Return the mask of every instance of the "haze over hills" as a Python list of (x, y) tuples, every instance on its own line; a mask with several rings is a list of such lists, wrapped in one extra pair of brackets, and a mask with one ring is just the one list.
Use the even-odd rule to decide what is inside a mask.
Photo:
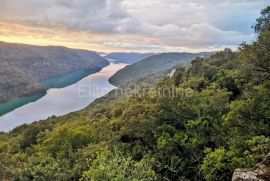
[(125, 68), (119, 71), (109, 79), (110, 82), (115, 85), (123, 85), (129, 82), (129, 81), (139, 79), (148, 75), (154, 74), (158, 72), (162, 72), (167, 71), (180, 64), (186, 64), (192, 61), (195, 57), (199, 57), (202, 56), (206, 58), (211, 57), (209, 56), (213, 54), (213, 52), (205, 52), (201, 53), (164, 53), (151, 56), (144, 59), (131, 65), (126, 66)]
[(134, 63), (144, 59), (151, 56), (156, 55), (153, 53), (139, 53), (132, 52), (128, 53), (111, 53), (105, 56), (105, 58), (121, 63), (133, 64)]
[[(28, 96), (38, 93), (44, 93), (46, 89), (53, 85), (52, 82), (48, 82), (48, 80), (66, 75), (72, 73), (77, 73), (72, 80), (63, 78), (60, 80), (56, 80), (63, 86), (78, 80), (87, 74), (100, 70), (103, 67), (109, 64), (109, 62), (94, 52), (85, 50), (71, 49), (64, 47), (49, 46), (45, 47), (21, 44), (16, 44), (0, 42), (0, 104), (19, 97)], [(42, 81), (47, 81), (43, 86), (41, 83)]]

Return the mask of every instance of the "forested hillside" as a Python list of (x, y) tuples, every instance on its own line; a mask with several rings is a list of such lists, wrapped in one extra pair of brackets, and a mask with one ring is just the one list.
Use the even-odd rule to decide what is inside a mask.
[[(213, 55), (206, 60), (199, 58), (193, 59), (189, 68), (181, 67), (177, 69), (173, 77), (166, 77), (157, 84), (142, 87), (132, 95), (127, 97), (116, 94), (118, 90), (114, 91), (94, 103), (84, 110), (61, 117), (53, 117), (47, 120), (19, 127), (8, 133), (0, 133), (0, 177), (10, 180), (150, 180), (184, 180), (230, 181), (235, 168), (251, 168), (261, 161), (270, 151), (270, 108), (270, 6), (263, 10), (254, 28), (258, 39), (252, 44), (242, 44), (236, 52), (226, 49)], [(268, 180), (262, 174), (260, 179)]]
[(19, 44), (15, 44), (0, 42), (0, 103), (20, 97), (29, 96), (38, 93), (44, 92), (46, 88), (44, 88), (39, 82), (53, 78), (58, 77), (63, 75), (80, 71), (87, 71), (91, 70), (96, 71), (109, 64), (107, 61), (95, 53), (90, 51), (70, 49), (63, 47), (46, 47), (34, 46)]
[(199, 54), (193, 53), (162, 53), (164, 54), (159, 54), (151, 56), (133, 64), (127, 66), (119, 71), (113, 76), (110, 78), (110, 82), (115, 85), (124, 85), (130, 81), (142, 78), (148, 75), (155, 74), (155, 73), (167, 71), (180, 64), (185, 65), (183, 64), (188, 64), (192, 61), (191, 60), (198, 56), (207, 57), (214, 53), (197, 53)]

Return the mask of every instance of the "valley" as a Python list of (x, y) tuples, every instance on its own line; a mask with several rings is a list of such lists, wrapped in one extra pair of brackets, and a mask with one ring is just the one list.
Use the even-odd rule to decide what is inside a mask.
[(0, 42), (0, 115), (3, 115), (23, 105), (36, 100), (45, 95), (47, 90), (51, 88), (61, 88), (72, 84), (93, 73), (100, 71), (103, 67), (107, 66), (109, 62), (94, 52), (83, 50), (70, 49), (63, 47), (54, 47), (50, 46), (46, 47)]
[[(78, 1), (41, 3), (25, 6), (27, 11), (39, 4), (39, 8), (30, 14), (20, 9), (24, 5), (16, 1), (5, 1), (0, 17), (10, 16), (23, 27), (28, 26), (25, 32), (34, 35), (45, 32), (47, 40), (52, 30), (62, 36), (53, 36), (54, 40), (82, 47), (95, 48), (99, 54), (91, 51), (54, 46), (45, 47), (10, 43), (0, 43), (0, 112), (0, 176), (0, 180), (9, 181), (45, 181), (49, 180), (64, 181), (165, 181), (270, 181), (270, 6), (268, 1), (225, 1), (195, 1), (191, 3), (175, 1), (144, 1), (139, 3), (130, 1)], [(2, 26), (8, 40), (13, 31)], [(260, 16), (256, 19), (259, 7), (263, 7)], [(19, 19), (13, 10), (19, 7)], [(15, 23), (7, 18), (10, 22), (10, 27)], [(17, 2), (12, 5), (7, 2)], [(253, 30), (247, 30), (250, 25)], [(194, 50), (189, 53), (185, 51)]]
[(139, 53), (132, 52), (128, 53), (110, 53), (104, 56), (106, 58), (112, 61), (117, 61), (115, 62), (121, 63), (132, 64), (147, 58), (152, 56), (156, 54), (152, 53)]

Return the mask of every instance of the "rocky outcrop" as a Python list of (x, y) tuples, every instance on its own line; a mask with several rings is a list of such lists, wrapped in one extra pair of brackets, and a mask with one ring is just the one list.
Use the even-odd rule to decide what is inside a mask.
[(233, 175), (232, 181), (270, 181), (270, 153), (269, 153), (262, 162), (261, 162), (254, 167), (250, 169), (236, 169)]

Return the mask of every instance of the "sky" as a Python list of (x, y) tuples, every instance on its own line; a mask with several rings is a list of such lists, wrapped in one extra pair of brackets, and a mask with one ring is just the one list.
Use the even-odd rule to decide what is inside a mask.
[(270, 4), (268, 0), (0, 0), (0, 41), (40, 45), (57, 45), (75, 48), (87, 49), (102, 52), (189, 52), (212, 51), (222, 50), (227, 47), (234, 49), (242, 42), (252, 42), (255, 38), (251, 26), (255, 23), (256, 19), (260, 14), (260, 10)]

